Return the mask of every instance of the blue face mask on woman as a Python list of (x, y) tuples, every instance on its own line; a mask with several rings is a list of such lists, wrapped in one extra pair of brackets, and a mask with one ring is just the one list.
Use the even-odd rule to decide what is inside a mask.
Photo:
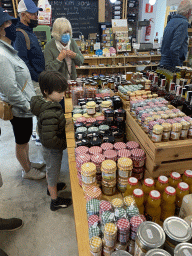
[(61, 42), (65, 44), (69, 44), (68, 43), (70, 39), (70, 34), (68, 33), (64, 34), (61, 36)]
[(6, 34), (5, 36), (11, 40), (12, 42), (15, 41), (16, 37), (16, 26), (13, 24), (9, 25), (11, 26), (5, 28), (4, 30)]

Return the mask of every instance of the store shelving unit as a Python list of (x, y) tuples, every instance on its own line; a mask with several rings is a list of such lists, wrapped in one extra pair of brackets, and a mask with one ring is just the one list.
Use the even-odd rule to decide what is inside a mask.
[[(143, 68), (148, 67), (152, 69), (152, 67), (158, 66), (158, 62), (160, 61), (161, 55), (151, 55), (147, 54), (131, 55), (131, 54), (128, 56), (123, 56), (123, 55), (108, 57), (99, 57), (85, 56), (84, 59), (84, 65), (76, 68), (77, 70), (78, 75), (80, 75), (85, 74), (85, 70), (87, 75), (90, 75), (95, 69), (97, 73), (98, 72), (102, 73), (109, 72), (111, 73), (120, 71), (126, 74), (127, 71), (136, 71), (136, 68), (141, 66), (145, 67)], [(131, 63), (136, 63), (139, 61), (149, 61), (149, 64), (133, 64)], [(104, 66), (98, 66), (102, 64)]]

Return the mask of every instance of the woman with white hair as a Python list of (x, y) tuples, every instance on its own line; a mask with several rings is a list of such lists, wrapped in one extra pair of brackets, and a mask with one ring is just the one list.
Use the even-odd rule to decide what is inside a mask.
[(179, 5), (178, 7), (177, 14), (171, 18), (166, 27), (164, 31), (164, 33), (161, 50), (161, 57), (160, 66), (163, 66), (168, 69), (173, 68), (177, 66), (182, 66), (187, 54), (188, 48), (188, 24), (189, 26), (188, 20), (189, 20), (191, 16), (192, 6), (192, 0), (182, 0)]
[(45, 62), (45, 66), (46, 70), (53, 70), (61, 72), (65, 77), (68, 80), (76, 80), (77, 76), (75, 65), (79, 66), (83, 64), (84, 60), (84, 58), (79, 49), (75, 41), (72, 37), (72, 28), (70, 22), (65, 18), (59, 18), (57, 19), (56, 19), (53, 25), (52, 34), (53, 38), (46, 44), (44, 52)]

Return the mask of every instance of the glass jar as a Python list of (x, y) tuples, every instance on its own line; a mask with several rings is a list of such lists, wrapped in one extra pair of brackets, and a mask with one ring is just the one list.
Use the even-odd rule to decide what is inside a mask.
[(153, 117), (146, 117), (146, 118), (143, 124), (143, 128), (146, 133), (150, 132), (149, 131), (149, 122), (153, 121), (154, 120)]
[(117, 187), (120, 192), (124, 193), (125, 192), (127, 188), (128, 180), (129, 179), (125, 178), (118, 177), (117, 180)]
[(114, 198), (111, 202), (112, 206), (115, 211), (116, 208), (120, 208), (123, 207), (123, 200), (119, 198)]
[(105, 120), (110, 124), (114, 121), (114, 111), (110, 109), (108, 109), (104, 111)]
[(133, 196), (135, 200), (137, 206), (139, 210), (140, 215), (141, 214), (144, 214), (144, 194), (142, 190), (143, 189), (139, 189), (138, 187), (138, 189), (134, 189), (133, 192)]
[(150, 178), (146, 178), (144, 181), (143, 186), (142, 184), (142, 189), (144, 193), (144, 204), (146, 204), (148, 197), (150, 192), (155, 189), (155, 184), (154, 180)]
[(96, 106), (96, 103), (93, 101), (91, 101), (86, 104), (87, 110), (87, 114), (90, 115), (94, 115), (96, 112), (96, 108), (95, 110)]
[(176, 189), (179, 183), (179, 182), (183, 181), (181, 179), (181, 175), (177, 172), (173, 172), (170, 174), (169, 181), (169, 185), (175, 188)]
[(145, 165), (145, 160), (146, 156), (144, 151), (141, 149), (134, 149), (132, 150), (131, 151), (131, 156), (133, 163), (133, 167), (141, 167)]
[(179, 140), (182, 128), (182, 125), (179, 123), (173, 123), (172, 126), (171, 136), (171, 140), (173, 140), (174, 141)]
[(107, 180), (102, 179), (102, 183), (101, 181), (102, 187), (102, 191), (104, 195), (106, 195), (111, 196), (115, 194), (116, 190), (116, 179), (109, 181), (105, 181)]
[(100, 237), (95, 236), (93, 237), (92, 237), (89, 243), (90, 247), (90, 255), (93, 256), (101, 256), (102, 250), (102, 241)]
[(189, 193), (192, 194), (192, 170), (186, 170), (183, 175), (182, 178), (183, 182), (187, 183), (189, 186)]
[(167, 142), (165, 141), (169, 141), (172, 127), (173, 126), (169, 123), (162, 123), (163, 131), (162, 137), (162, 141)]
[(178, 217), (181, 206), (182, 202), (184, 196), (189, 194), (189, 186), (188, 184), (184, 182), (180, 182), (177, 187), (176, 190), (176, 209), (175, 213)]
[(127, 207), (132, 205), (136, 205), (136, 203), (133, 197), (134, 196), (125, 196), (124, 199), (124, 205)]
[(152, 136), (151, 140), (152, 138), (152, 141), (156, 143), (161, 142), (163, 130), (163, 127), (162, 126), (157, 124), (158, 125), (154, 125), (153, 127)]
[(107, 223), (106, 225), (105, 223), (104, 232), (104, 243), (105, 247), (110, 247), (108, 248), (114, 247), (116, 241), (117, 233), (117, 228), (116, 224), (112, 223)]
[(87, 184), (91, 185), (91, 184), (95, 183), (96, 179), (96, 168), (95, 164), (94, 164), (90, 162), (86, 163), (85, 163), (81, 166), (81, 170), (82, 182), (86, 184), (87, 186)]
[(112, 160), (105, 160), (104, 162), (103, 160), (101, 167), (102, 175), (102, 179), (106, 181), (111, 181), (115, 179), (116, 179), (116, 162)]
[(190, 125), (188, 132), (188, 138), (191, 139), (192, 137), (192, 121), (189, 121)]
[(138, 183), (138, 179), (134, 177), (130, 177), (129, 179), (128, 177), (128, 182), (126, 192), (125, 190), (124, 196), (134, 195), (133, 194), (133, 190), (139, 187)]
[(161, 210), (160, 203), (161, 205), (161, 194), (156, 190), (152, 190), (149, 194), (146, 207), (146, 217), (147, 221), (152, 221), (158, 223), (160, 222)]
[(101, 111), (104, 115), (104, 111), (108, 109), (111, 109), (112, 107), (112, 102), (110, 101), (103, 101), (100, 105), (100, 113)]
[(118, 169), (118, 173), (119, 177), (123, 178), (124, 179), (130, 177), (133, 166), (132, 165), (132, 160), (128, 158), (124, 157), (118, 159), (118, 165), (117, 163)]
[(188, 131), (189, 131), (190, 123), (189, 123), (185, 121), (181, 121), (182, 128), (180, 136), (180, 140), (181, 138), (182, 140), (187, 139)]
[(156, 184), (156, 189), (160, 192), (161, 196), (163, 194), (165, 189), (168, 185), (169, 183), (168, 184), (169, 181), (167, 177), (165, 176), (159, 176), (157, 181)]
[(167, 187), (166, 187), (162, 197), (161, 208), (161, 220), (163, 221), (167, 218), (173, 216), (174, 216), (175, 210), (176, 193), (176, 189), (170, 186), (169, 186)]

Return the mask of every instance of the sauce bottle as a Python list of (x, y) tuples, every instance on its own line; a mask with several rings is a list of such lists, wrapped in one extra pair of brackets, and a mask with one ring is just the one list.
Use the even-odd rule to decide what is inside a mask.
[(154, 180), (150, 178), (146, 178), (144, 181), (143, 186), (142, 184), (142, 189), (144, 193), (144, 204), (146, 204), (148, 196), (151, 191), (155, 189), (155, 184)]
[(160, 193), (162, 195), (165, 189), (168, 185), (169, 180), (168, 179), (166, 176), (159, 176), (157, 181), (156, 184), (156, 188)]
[(161, 205), (161, 196), (160, 192), (156, 190), (152, 190), (149, 194), (147, 201), (146, 210), (146, 217), (147, 221), (152, 221), (158, 223), (160, 222), (161, 210), (160, 203)]
[(173, 172), (170, 174), (169, 181), (169, 185), (175, 188), (177, 188), (177, 186), (179, 183), (179, 182), (183, 181), (181, 179), (181, 175), (177, 172)]
[(161, 220), (163, 221), (167, 218), (173, 216), (174, 216), (175, 210), (176, 193), (176, 189), (170, 186), (167, 186), (164, 191), (162, 198), (161, 205)]
[(144, 213), (144, 194), (142, 190), (143, 189), (141, 189), (137, 188), (139, 189), (134, 189), (133, 192), (133, 196), (135, 200), (137, 206), (139, 210), (139, 213), (143, 215)]
[(182, 202), (184, 196), (189, 194), (189, 186), (188, 184), (184, 182), (180, 182), (177, 187), (176, 190), (176, 206), (175, 215), (177, 215), (178, 217), (181, 206)]

